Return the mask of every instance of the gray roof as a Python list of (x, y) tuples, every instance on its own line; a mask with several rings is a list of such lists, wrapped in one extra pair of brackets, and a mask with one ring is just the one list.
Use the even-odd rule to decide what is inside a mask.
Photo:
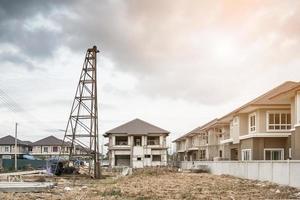
[[(11, 136), (12, 135), (7, 135), (7, 136), (0, 138), (0, 145), (14, 145), (15, 143), (15, 137)], [(25, 142), (18, 139), (17, 142), (17, 144), (26, 145), (27, 145), (29, 144)]]
[(32, 146), (45, 146), (50, 145), (48, 146), (53, 146), (58, 145), (56, 146), (62, 145), (63, 141), (64, 140), (59, 139), (54, 136), (49, 136), (45, 138), (44, 138), (33, 143), (32, 142)]
[(32, 145), (32, 142), (30, 141), (23, 141), (24, 143), (28, 145)]
[(130, 121), (111, 130), (106, 132), (104, 136), (107, 136), (108, 134), (117, 133), (132, 134), (136, 134), (145, 135), (150, 133), (169, 134), (169, 131), (163, 129), (144, 121), (139, 119), (135, 119), (131, 121)]

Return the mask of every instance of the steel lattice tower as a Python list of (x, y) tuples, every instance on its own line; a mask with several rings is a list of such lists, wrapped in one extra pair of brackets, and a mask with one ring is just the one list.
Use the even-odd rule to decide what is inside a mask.
[(79, 82), (76, 91), (75, 97), (73, 101), (71, 112), (69, 118), (65, 132), (64, 143), (71, 146), (69, 154), (69, 159), (71, 161), (79, 157), (83, 157), (88, 159), (91, 161), (89, 166), (89, 173), (95, 178), (100, 178), (99, 147), (98, 125), (97, 82), (97, 55), (98, 51), (96, 46), (87, 50)]

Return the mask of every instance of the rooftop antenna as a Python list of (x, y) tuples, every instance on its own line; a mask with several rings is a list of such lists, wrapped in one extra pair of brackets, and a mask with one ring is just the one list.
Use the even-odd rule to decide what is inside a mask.
[(97, 54), (99, 51), (95, 45), (87, 50), (75, 96), (73, 102), (68, 122), (65, 130), (65, 134), (63, 142), (64, 144), (68, 144), (70, 147), (69, 158), (70, 162), (83, 157), (89, 160), (89, 174), (96, 179), (100, 178), (99, 145), (98, 122), (98, 113), (97, 90)]

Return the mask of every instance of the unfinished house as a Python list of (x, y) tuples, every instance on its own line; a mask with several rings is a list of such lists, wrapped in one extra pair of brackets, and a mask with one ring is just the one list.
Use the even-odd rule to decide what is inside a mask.
[[(203, 141), (207, 140), (207, 145), (200, 145), (199, 149), (205, 149), (206, 157), (207, 160), (259, 160), (273, 160), (296, 159), (300, 159), (300, 130), (297, 129), (300, 123), (300, 83), (288, 81), (258, 97), (252, 101), (238, 108), (224, 116), (205, 125), (200, 128), (199, 132), (208, 137), (200, 137)], [(187, 134), (184, 138), (187, 140)], [(179, 139), (174, 141), (178, 143)]]
[[(15, 137), (11, 136), (12, 135), (7, 135), (7, 136), (0, 138), (0, 158), (5, 159), (11, 159), (14, 157), (15, 153)], [(29, 153), (31, 149), (30, 142), (26, 141), (22, 141), (18, 139), (17, 142), (17, 153), (18, 157)]]
[(109, 138), (108, 149), (109, 161), (111, 167), (122, 166), (127, 166), (135, 168), (140, 168), (154, 166), (167, 166), (167, 153), (166, 138), (169, 134), (169, 132), (163, 129), (148, 123), (139, 119), (135, 119), (111, 130), (106, 132), (104, 136)]

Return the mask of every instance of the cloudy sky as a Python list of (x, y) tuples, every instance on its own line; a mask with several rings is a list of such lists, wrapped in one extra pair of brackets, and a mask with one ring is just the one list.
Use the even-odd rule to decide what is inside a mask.
[(253, 0), (233, 1), (220, 0), (194, 1), (176, 0), (148, 1), (131, 0), (127, 1), (76, 1), (0, 0), (0, 9), (0, 136), (14, 133), (14, 123), (18, 121), (20, 138), (34, 141), (50, 134), (60, 137), (64, 134), (57, 130), (65, 128), (86, 50), (96, 44), (100, 50), (98, 68), (100, 130), (101, 134), (114, 127), (135, 118), (143, 119), (171, 131), (171, 140), (216, 117), (220, 117), (238, 106), (287, 80), (299, 81), (300, 74), (300, 0), (267, 0), (259, 1)]

